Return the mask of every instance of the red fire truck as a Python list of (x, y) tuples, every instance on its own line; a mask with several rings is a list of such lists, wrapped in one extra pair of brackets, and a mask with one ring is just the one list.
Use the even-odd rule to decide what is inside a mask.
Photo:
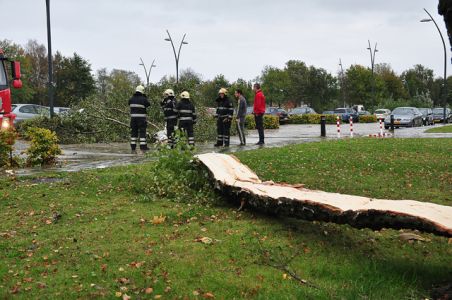
[(12, 79), (12, 83), (14, 88), (22, 88), (22, 83), (20, 79), (21, 75), (20, 70), (20, 63), (17, 61), (13, 61), (4, 56), (3, 50), (0, 47), (0, 118), (1, 130), (7, 130), (13, 127), (13, 123), (15, 116), (12, 112), (12, 103), (10, 87), (9, 85), (10, 83), (7, 72), (7, 67), (6, 62), (11, 64)]

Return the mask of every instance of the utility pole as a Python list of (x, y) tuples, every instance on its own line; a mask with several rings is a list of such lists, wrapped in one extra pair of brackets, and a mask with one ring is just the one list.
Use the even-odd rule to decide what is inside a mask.
[(54, 114), (54, 98), (53, 89), (54, 85), (53, 80), (53, 58), (52, 56), (51, 37), (50, 12), (50, 0), (46, 0), (46, 5), (47, 23), (47, 27), (48, 49), (48, 97), (49, 101), (50, 113), (51, 118), (53, 118)]

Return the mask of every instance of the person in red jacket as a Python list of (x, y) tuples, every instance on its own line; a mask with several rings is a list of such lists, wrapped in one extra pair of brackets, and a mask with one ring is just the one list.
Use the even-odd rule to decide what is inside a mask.
[(257, 144), (255, 145), (263, 145), (264, 143), (264, 128), (263, 119), (266, 107), (265, 104), (265, 97), (261, 89), (261, 88), (260, 84), (256, 83), (255, 83), (253, 87), (253, 92), (254, 90), (255, 94), (253, 109), (253, 113), (255, 117), (256, 128), (258, 131), (259, 136), (259, 140)]

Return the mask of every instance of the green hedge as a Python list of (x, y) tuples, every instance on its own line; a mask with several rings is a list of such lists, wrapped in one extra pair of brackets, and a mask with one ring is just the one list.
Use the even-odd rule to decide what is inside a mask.
[[(279, 122), (279, 118), (278, 116), (268, 115), (264, 115), (264, 128), (267, 129), (278, 129), (280, 124)], [(256, 126), (255, 121), (254, 115), (250, 114), (252, 115), (247, 115), (245, 121), (246, 128), (250, 130), (255, 129)]]
[(378, 121), (376, 116), (374, 115), (362, 115), (364, 116), (359, 116), (359, 122), (362, 123), (373, 123)]
[[(320, 124), (321, 116), (323, 115), (319, 114), (305, 114), (301, 115), (293, 115), (289, 117), (289, 119), (288, 123), (291, 124)], [(326, 123), (329, 124), (335, 124), (337, 119), (337, 115), (326, 115)]]

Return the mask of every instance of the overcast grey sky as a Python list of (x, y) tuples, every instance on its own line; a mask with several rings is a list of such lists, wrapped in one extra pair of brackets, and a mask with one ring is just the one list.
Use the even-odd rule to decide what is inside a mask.
[[(164, 41), (167, 28), (177, 44), (186, 32), (188, 44), (181, 49), (180, 69), (191, 68), (202, 75), (203, 79), (210, 79), (221, 72), (231, 81), (241, 78), (250, 80), (258, 76), (266, 64), (281, 68), (289, 59), (296, 59), (337, 74), (340, 57), (345, 69), (352, 64), (370, 65), (370, 55), (367, 49), (369, 38), (373, 46), (377, 41), (376, 63), (389, 63), (398, 74), (418, 63), (432, 69), (438, 77), (443, 75), (443, 47), (438, 33), (433, 23), (419, 23), (421, 19), (428, 17), (422, 8), (429, 10), (439, 24), (445, 38), (447, 36), (443, 20), (437, 13), (437, 0), (283, 0), (276, 1), (238, 0), (221, 1), (209, 0), (77, 0), (52, 0), (51, 4), (52, 30), (52, 48), (69, 57), (75, 52), (89, 61), (94, 71), (104, 67), (110, 70), (115, 68), (134, 71), (145, 81), (143, 69), (139, 65), (141, 56), (147, 65), (155, 58), (157, 67), (152, 70), (151, 82), (157, 82), (163, 75), (175, 75), (174, 56), (169, 42)], [(31, 38), (47, 46), (45, 0), (0, 0), (2, 13), (0, 39), (8, 39), (23, 45)], [(449, 46), (446, 40), (449, 57)]]

